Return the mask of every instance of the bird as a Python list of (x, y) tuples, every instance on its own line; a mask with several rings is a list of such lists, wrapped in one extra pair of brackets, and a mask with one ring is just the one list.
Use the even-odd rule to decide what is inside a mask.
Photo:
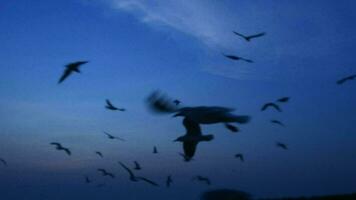
[(261, 109), (261, 111), (265, 111), (266, 109), (270, 107), (275, 109), (280, 112), (282, 112), (281, 108), (276, 104), (271, 102), (264, 104)]
[(104, 131), (103, 133), (108, 136), (109, 139), (116, 139), (122, 141), (126, 141), (124, 139), (116, 136), (114, 136)]
[(112, 178), (115, 178), (115, 175), (112, 173), (106, 171), (105, 169), (100, 168), (96, 170), (102, 173), (102, 176), (108, 176)]
[(341, 79), (336, 82), (339, 86), (340, 85), (346, 82), (347, 81), (354, 80), (356, 78), (356, 74), (352, 75), (345, 77)]
[(288, 148), (286, 144), (280, 142), (276, 142), (276, 146), (285, 150), (288, 150)]
[(239, 153), (235, 155), (235, 158), (239, 158), (242, 162), (244, 162), (244, 158), (243, 154)]
[(76, 61), (78, 62), (73, 62), (68, 64), (65, 66), (66, 68), (63, 73), (58, 82), (58, 84), (62, 83), (66, 78), (74, 72), (80, 73), (81, 72), (79, 68), (80, 66), (89, 62), (90, 61)]
[(153, 154), (157, 154), (158, 152), (157, 147), (155, 145), (153, 148)]
[(147, 98), (147, 102), (150, 109), (156, 113), (169, 114), (174, 114), (173, 117), (177, 117), (179, 116), (189, 118), (189, 120), (193, 121), (199, 124), (204, 124), (227, 123), (236, 123), (245, 124), (249, 122), (251, 118), (247, 115), (235, 115), (231, 113), (235, 109), (225, 107), (215, 106), (208, 106), (186, 107), (178, 108), (177, 106), (172, 104), (170, 100), (169, 100), (164, 96), (160, 95), (159, 91), (155, 91)]
[(170, 185), (171, 185), (173, 181), (171, 175), (169, 175), (168, 177), (167, 175), (166, 183), (166, 187), (170, 187)]
[(85, 175), (85, 182), (87, 183), (91, 183), (92, 182), (87, 175), (86, 177)]
[(121, 162), (118, 163), (129, 173), (129, 179), (134, 182), (136, 182), (140, 181), (140, 180), (148, 183), (154, 186), (160, 186), (155, 182), (153, 181), (143, 177), (135, 176), (133, 172), (124, 164)]
[(141, 170), (142, 169), (138, 162), (136, 161), (134, 161), (135, 166), (134, 169), (137, 170)]
[(119, 111), (126, 111), (126, 109), (124, 108), (118, 108), (113, 105), (109, 99), (106, 99), (106, 106), (105, 107), (106, 109), (116, 111), (116, 110)]
[(245, 62), (249, 63), (253, 63), (253, 61), (249, 59), (244, 58), (239, 56), (227, 54), (221, 54), (224, 56), (232, 60), (238, 61), (239, 60), (245, 61)]
[(238, 127), (235, 126), (227, 123), (225, 123), (225, 127), (229, 130), (233, 132), (238, 132), (239, 131)]
[(209, 178), (198, 175), (198, 176), (193, 177), (193, 180), (198, 180), (196, 181), (204, 182), (208, 185), (211, 185), (211, 182)]
[(174, 104), (178, 106), (181, 102), (180, 100), (176, 99), (173, 101)]
[(270, 122), (274, 124), (281, 125), (279, 126), (285, 127), (285, 126), (281, 121), (277, 120), (271, 120)]
[(265, 35), (267, 34), (264, 32), (263, 32), (256, 34), (247, 36), (239, 33), (235, 31), (233, 31), (233, 33), (243, 38), (248, 42), (250, 42), (251, 39), (261, 37)]
[(5, 166), (7, 166), (7, 161), (5, 159), (1, 158), (0, 157), (0, 162)]
[(70, 156), (71, 155), (71, 151), (67, 148), (63, 147), (61, 144), (56, 142), (53, 142), (49, 144), (56, 146), (57, 151), (58, 150), (62, 150), (66, 152), (68, 156), (69, 155)]
[(103, 158), (103, 154), (101, 152), (97, 151), (95, 153), (102, 158)]
[(288, 102), (290, 99), (290, 97), (283, 97), (278, 99), (277, 98), (277, 102), (284, 103)]
[(204, 141), (209, 141), (213, 140), (214, 136), (212, 135), (202, 135), (201, 128), (199, 124), (193, 121), (186, 117), (183, 120), (183, 126), (184, 126), (186, 130), (186, 134), (175, 139), (174, 142), (182, 142), (183, 144), (184, 156), (186, 161), (189, 161), (194, 155), (195, 154), (198, 143)]

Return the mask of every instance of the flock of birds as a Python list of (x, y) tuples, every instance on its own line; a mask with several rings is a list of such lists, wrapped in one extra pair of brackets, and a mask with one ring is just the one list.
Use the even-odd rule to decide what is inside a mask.
[[(225, 107), (211, 106), (181, 107), (181, 101), (177, 99), (173, 100), (156, 91), (151, 94), (147, 99), (147, 106), (157, 113), (173, 114), (174, 117), (183, 117), (182, 123), (186, 131), (185, 134), (175, 139), (174, 142), (181, 142), (183, 146), (183, 153), (180, 154), (186, 162), (191, 161), (195, 154), (197, 147), (200, 142), (208, 142), (214, 139), (214, 135), (206, 135), (202, 133), (201, 124), (213, 124), (222, 123), (230, 132), (238, 132), (239, 128), (235, 124), (246, 124), (250, 122), (251, 117), (247, 115), (236, 115), (232, 113), (234, 109)], [(141, 165), (136, 161), (134, 161), (134, 166), (132, 169), (123, 163), (117, 162), (128, 175), (130, 181), (135, 182), (144, 182), (154, 186), (159, 186), (158, 183), (147, 178), (135, 174), (133, 170), (138, 171), (142, 169)], [(83, 65), (88, 63), (88, 61), (78, 61), (67, 64), (63, 73), (58, 82), (59, 85), (74, 73), (81, 73), (80, 68)], [(290, 97), (282, 97), (274, 101), (266, 103), (261, 107), (261, 111), (274, 110), (278, 112), (282, 112), (281, 105), (290, 101)], [(234, 31), (233, 33), (249, 42), (253, 39), (267, 35), (264, 32), (247, 36)], [(70, 157), (72, 154), (71, 150), (58, 142), (52, 142), (49, 144), (54, 146), (56, 150), (65, 152)], [(235, 55), (221, 53), (227, 58), (236, 61), (242, 61), (253, 64), (252, 60)], [(123, 112), (127, 109), (117, 107), (107, 98), (105, 108), (110, 111), (118, 111)], [(115, 174), (103, 168), (96, 169), (101, 175), (106, 177), (115, 178)], [(191, 179), (210, 185), (212, 181), (207, 177), (199, 175)], [(345, 77), (335, 82), (340, 85), (352, 80), (356, 79), (356, 74)], [(123, 138), (103, 132), (108, 138), (113, 140), (126, 141)], [(288, 145), (277, 140), (276, 147), (286, 150), (288, 150)], [(169, 187), (173, 183), (172, 174), (166, 177), (166, 186)], [(242, 153), (237, 153), (234, 157), (242, 162), (246, 161)], [(284, 127), (285, 123), (272, 118), (271, 123)], [(7, 167), (7, 161), (0, 157), (0, 163)], [(88, 176), (84, 176), (86, 184), (93, 182)], [(94, 153), (102, 158), (104, 153), (97, 151)], [(152, 150), (154, 154), (159, 153), (155, 145)], [(106, 184), (98, 184), (97, 187), (102, 187)]]

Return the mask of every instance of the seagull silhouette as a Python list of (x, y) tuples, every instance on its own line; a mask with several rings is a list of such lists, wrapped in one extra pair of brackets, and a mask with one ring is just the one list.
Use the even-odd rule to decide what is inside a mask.
[(288, 148), (286, 144), (280, 142), (276, 142), (276, 146), (285, 150), (288, 150)]
[(115, 178), (115, 175), (112, 173), (106, 171), (105, 169), (99, 168), (100, 169), (96, 169), (100, 172), (101, 172), (102, 176), (108, 176), (112, 178)]
[(189, 161), (194, 155), (195, 154), (198, 143), (204, 141), (210, 141), (215, 137), (212, 135), (202, 135), (201, 129), (199, 124), (187, 118), (183, 118), (183, 124), (186, 130), (186, 134), (177, 138), (177, 139), (173, 141), (178, 142), (176, 141), (184, 143), (183, 144), (184, 156), (186, 161)]
[(264, 104), (262, 108), (261, 107), (261, 111), (265, 111), (266, 109), (270, 107), (275, 109), (280, 112), (282, 112), (281, 108), (276, 104), (271, 102)]
[(154, 186), (160, 186), (157, 183), (148, 179), (143, 177), (135, 176), (133, 172), (124, 164), (122, 162), (118, 162), (129, 174), (129, 179), (134, 182), (143, 181), (148, 183)]
[(109, 139), (116, 139), (122, 141), (126, 141), (124, 139), (116, 136), (114, 136), (104, 131), (103, 133), (108, 136)]
[(56, 142), (53, 142), (49, 144), (56, 146), (57, 151), (58, 150), (62, 150), (66, 152), (68, 156), (69, 155), (70, 156), (71, 155), (71, 151), (67, 148), (63, 147), (61, 144)]
[(171, 175), (169, 175), (168, 177), (167, 175), (166, 183), (166, 187), (170, 187), (170, 185), (171, 185), (173, 181)]
[(236, 154), (235, 157), (235, 158), (239, 158), (242, 162), (244, 162), (244, 158), (243, 154), (239, 153), (240, 154)]
[(196, 181), (204, 182), (208, 185), (211, 185), (211, 182), (209, 178), (198, 175), (198, 176), (193, 177), (193, 180), (198, 180)]
[(227, 123), (225, 123), (225, 127), (231, 131), (234, 132), (238, 132), (239, 131), (238, 127), (235, 126)]
[(239, 60), (244, 61), (248, 63), (253, 63), (253, 61), (252, 60), (241, 57), (235, 55), (225, 54), (222, 53), (222, 55), (232, 60), (238, 61)]
[(285, 127), (285, 126), (281, 121), (277, 120), (271, 120), (270, 122), (274, 124), (281, 125), (279, 126)]
[(153, 148), (153, 154), (157, 154), (158, 152), (157, 147), (155, 145)]
[(142, 169), (140, 165), (137, 161), (134, 161), (135, 166), (134, 169), (137, 170), (141, 170)]
[(0, 158), (0, 162), (5, 166), (7, 166), (7, 164), (6, 160), (5, 160), (2, 158)]
[(277, 102), (284, 103), (288, 102), (290, 99), (290, 97), (283, 97), (279, 99), (278, 98)]
[(252, 35), (247, 36), (239, 33), (235, 31), (233, 31), (233, 33), (241, 37), (247, 41), (248, 42), (250, 42), (251, 39), (261, 37), (267, 34), (264, 32)]
[(336, 82), (339, 86), (340, 85), (346, 82), (346, 81), (350, 81), (356, 79), (356, 74), (352, 75), (345, 77), (341, 79)]
[(59, 84), (63, 82), (66, 78), (74, 72), (80, 73), (79, 67), (84, 64), (88, 63), (88, 61), (80, 61), (76, 62), (70, 63), (65, 66), (66, 68), (59, 80), (58, 83)]
[(127, 109), (122, 108), (118, 108), (113, 105), (110, 101), (111, 100), (106, 99), (106, 103), (107, 105), (105, 107), (106, 109), (116, 111), (124, 111)]
[(102, 158), (103, 158), (103, 154), (101, 152), (97, 151), (95, 153)]
[(87, 183), (91, 183), (92, 182), (87, 175), (86, 177), (85, 175), (85, 182)]

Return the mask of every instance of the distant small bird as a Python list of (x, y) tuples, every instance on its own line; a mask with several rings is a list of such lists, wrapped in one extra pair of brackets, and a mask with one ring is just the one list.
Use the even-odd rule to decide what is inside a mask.
[(227, 123), (225, 123), (225, 127), (231, 131), (234, 132), (238, 132), (239, 131), (238, 127), (235, 126)]
[(345, 77), (341, 79), (336, 82), (339, 86), (340, 85), (346, 82), (346, 81), (350, 81), (356, 79), (356, 74), (352, 75)]
[(286, 144), (280, 142), (276, 142), (276, 146), (285, 150), (288, 150), (288, 148)]
[(285, 126), (281, 121), (277, 120), (271, 120), (270, 122), (274, 124), (281, 125), (279, 126), (285, 127)]
[(114, 136), (104, 131), (103, 133), (108, 136), (109, 139), (116, 139), (122, 141), (126, 141), (124, 139), (116, 136)]
[(100, 169), (96, 169), (100, 172), (101, 172), (102, 176), (108, 176), (112, 178), (115, 178), (115, 175), (112, 173), (106, 171), (105, 169), (99, 168)]
[(59, 84), (63, 82), (68, 76), (74, 72), (80, 73), (79, 67), (84, 64), (88, 63), (88, 61), (80, 61), (76, 62), (70, 63), (65, 66), (66, 68), (59, 80), (58, 83)]
[(134, 182), (136, 182), (140, 181), (140, 180), (148, 183), (154, 186), (160, 186), (155, 182), (153, 181), (143, 177), (135, 176), (133, 172), (124, 164), (120, 162), (119, 163), (129, 174), (129, 179)]
[(181, 102), (181, 101), (177, 99), (173, 101), (174, 104), (178, 106)]
[(166, 180), (166, 187), (170, 187), (170, 185), (171, 185), (173, 181), (171, 175), (169, 175)]
[(122, 108), (118, 108), (113, 105), (110, 100), (106, 99), (106, 103), (107, 105), (105, 107), (106, 109), (116, 111), (116, 110), (119, 111), (126, 111), (126, 109)]
[(290, 97), (283, 97), (279, 99), (278, 98), (277, 102), (284, 103), (288, 102), (290, 99)]
[(240, 159), (240, 161), (244, 162), (244, 158), (243, 154), (239, 153), (235, 155), (235, 159), (236, 158)]
[(101, 152), (97, 151), (95, 153), (102, 158), (103, 158), (103, 154)]
[(252, 60), (241, 57), (235, 55), (221, 54), (224, 56), (232, 60), (239, 61), (237, 60), (241, 60), (249, 63), (253, 63), (253, 61)]
[(87, 175), (86, 177), (85, 175), (85, 182), (87, 183), (91, 183), (92, 182)]
[(155, 145), (153, 148), (153, 154), (157, 154), (158, 152), (157, 147)]
[(68, 156), (69, 155), (70, 156), (71, 155), (71, 151), (67, 148), (63, 147), (61, 144), (56, 142), (53, 142), (49, 144), (56, 146), (57, 151), (58, 150), (62, 150), (66, 152)]
[(140, 165), (137, 161), (134, 161), (135, 166), (134, 169), (137, 170), (141, 170), (142, 169)]
[(198, 180), (196, 181), (204, 182), (208, 185), (211, 185), (211, 182), (209, 178), (198, 175), (198, 176), (193, 177), (193, 180)]
[(267, 34), (264, 32), (252, 35), (246, 36), (235, 31), (232, 32), (239, 36), (243, 38), (247, 41), (249, 42), (251, 39), (261, 37)]
[(262, 108), (261, 107), (261, 111), (265, 111), (266, 109), (270, 107), (275, 109), (280, 112), (282, 112), (281, 108), (276, 104), (271, 102), (269, 103), (264, 104)]
[(7, 166), (7, 164), (6, 160), (5, 160), (2, 158), (0, 158), (0, 162), (5, 166)]

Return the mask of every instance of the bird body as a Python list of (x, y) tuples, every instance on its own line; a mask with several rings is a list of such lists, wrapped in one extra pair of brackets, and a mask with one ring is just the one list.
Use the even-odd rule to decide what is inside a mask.
[(235, 157), (236, 158), (240, 159), (243, 163), (244, 162), (244, 158), (243, 154), (239, 153), (240, 154), (236, 154)]
[(88, 63), (88, 61), (79, 61), (71, 63), (70, 63), (65, 66), (66, 68), (59, 80), (58, 83), (59, 84), (61, 83), (70, 76), (73, 72), (80, 73), (80, 71), (79, 67), (84, 64)]
[(278, 98), (277, 102), (284, 103), (288, 102), (290, 99), (290, 97), (283, 97), (279, 99)]
[(239, 56), (226, 54), (224, 54), (222, 55), (232, 60), (239, 61), (237, 60), (241, 60), (249, 63), (253, 63), (253, 61), (249, 59), (244, 58)]
[(248, 42), (252, 41), (251, 40), (251, 39), (261, 37), (267, 34), (264, 32), (263, 32), (256, 34), (247, 36), (239, 33), (235, 31), (232, 32), (246, 40)]

